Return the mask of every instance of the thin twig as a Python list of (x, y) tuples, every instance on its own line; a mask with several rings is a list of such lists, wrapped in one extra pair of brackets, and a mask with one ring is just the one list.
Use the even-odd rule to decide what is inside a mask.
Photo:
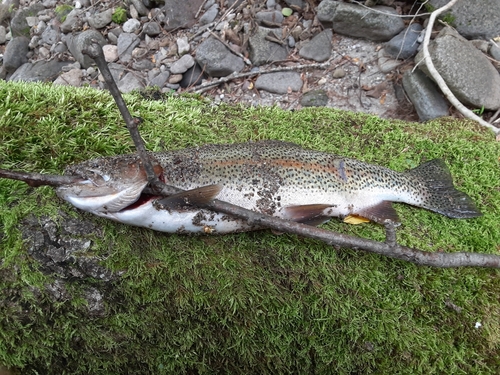
[(95, 61), (108, 86), (109, 90), (115, 101), (125, 122), (133, 140), (138, 153), (140, 157), (151, 185), (159, 190), (162, 187), (157, 184), (160, 182), (154, 171), (153, 167), (150, 161), (143, 141), (139, 133), (137, 126), (141, 121), (137, 118), (133, 118), (130, 113), (113, 78), (105, 59), (102, 48), (96, 41), (91, 41), (82, 51)]
[(82, 181), (82, 178), (77, 176), (59, 175), (51, 175), (36, 173), (31, 173), (16, 171), (0, 169), (0, 178), (4, 178), (22, 181), (33, 187), (44, 186), (42, 185), (56, 186), (67, 185), (77, 183)]
[(207, 1), (208, 0), (203, 0), (203, 1), (198, 10), (196, 13), (194, 18), (197, 19), (200, 13), (205, 5)]
[(193, 91), (196, 93), (201, 93), (211, 88), (227, 82), (241, 78), (251, 77), (257, 75), (277, 72), (288, 71), (292, 71), (306, 69), (310, 68), (313, 69), (324, 69), (331, 68), (332, 61), (330, 59), (329, 61), (322, 63), (309, 64), (297, 65), (285, 67), (278, 67), (274, 68), (264, 71), (258, 71), (235, 74), (230, 75), (219, 79), (215, 81), (208, 82), (198, 86), (196, 86), (186, 90), (185, 92), (189, 92)]
[(437, 16), (452, 7), (458, 0), (451, 0), (449, 3), (433, 12), (430, 17), (425, 34), (424, 40), (422, 44), (423, 60), (426, 65), (428, 70), (435, 82), (436, 82), (443, 93), (454, 107), (463, 115), (467, 118), (471, 119), (492, 130), (497, 134), (497, 140), (500, 140), (500, 129), (499, 129), (485, 121), (463, 105), (455, 96), (451, 91), (446, 83), (436, 69), (432, 61), (428, 48), (433, 26)]

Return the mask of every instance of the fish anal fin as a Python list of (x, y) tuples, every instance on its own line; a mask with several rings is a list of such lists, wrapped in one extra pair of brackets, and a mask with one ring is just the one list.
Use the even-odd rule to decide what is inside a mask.
[(217, 184), (209, 185), (189, 190), (174, 194), (156, 201), (156, 206), (166, 209), (177, 209), (188, 206), (201, 206), (210, 202), (213, 201), (220, 192), (224, 186)]
[(400, 223), (399, 218), (397, 213), (393, 207), (390, 201), (383, 201), (375, 205), (359, 210), (354, 213), (355, 215), (372, 220), (373, 221), (380, 224), (385, 224), (390, 222), (395, 223)]
[(285, 219), (314, 226), (319, 225), (329, 220), (330, 216), (324, 214), (325, 209), (332, 207), (332, 205), (326, 204), (311, 204), (309, 205), (304, 205), (288, 206), (283, 208), (281, 212), (281, 217)]

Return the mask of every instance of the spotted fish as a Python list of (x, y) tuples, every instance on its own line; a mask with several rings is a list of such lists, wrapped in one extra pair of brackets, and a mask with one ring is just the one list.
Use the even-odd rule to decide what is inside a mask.
[[(430, 210), (452, 218), (473, 218), (482, 215), (474, 203), (466, 194), (455, 189), (450, 172), (441, 159), (432, 160), (406, 172), (397, 172), (387, 168), (332, 154), (304, 149), (295, 144), (278, 141), (261, 141), (238, 144), (214, 145), (150, 154), (153, 161), (155, 172), (166, 184), (181, 188), (184, 192), (167, 198), (144, 194), (147, 183), (146, 175), (137, 154), (96, 159), (69, 167), (65, 174), (81, 178), (77, 183), (63, 185), (57, 188), (58, 195), (78, 208), (115, 221), (172, 233), (229, 233), (257, 229), (242, 220), (194, 206), (216, 198), (245, 208), (289, 220), (317, 225), (334, 217), (357, 215), (381, 224), (389, 222), (399, 223), (399, 217), (390, 202), (401, 202)], [(188, 200), (194, 205), (185, 205)]]

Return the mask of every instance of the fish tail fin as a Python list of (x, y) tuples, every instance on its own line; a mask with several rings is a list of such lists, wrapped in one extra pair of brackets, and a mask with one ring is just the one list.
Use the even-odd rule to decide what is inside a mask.
[(424, 195), (423, 203), (419, 205), (427, 209), (441, 214), (451, 218), (472, 218), (482, 216), (482, 214), (468, 195), (460, 191), (455, 188), (451, 174), (448, 167), (442, 159), (435, 159), (422, 164), (407, 172), (409, 175), (417, 177), (423, 181), (427, 191)]

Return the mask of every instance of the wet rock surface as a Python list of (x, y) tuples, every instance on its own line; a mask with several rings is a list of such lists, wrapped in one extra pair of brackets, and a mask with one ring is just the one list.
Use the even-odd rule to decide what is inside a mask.
[(37, 218), (29, 215), (23, 222), (20, 229), (27, 248), (28, 253), (31, 257), (39, 262), (40, 270), (47, 273), (55, 274), (65, 279), (80, 279), (91, 278), (110, 282), (116, 275), (100, 265), (101, 260), (99, 257), (90, 255), (90, 250), (92, 246), (92, 237), (99, 236), (100, 230), (91, 222), (80, 218), (76, 219), (69, 216), (61, 211), (59, 216), (61, 220), (57, 223), (48, 217)]

